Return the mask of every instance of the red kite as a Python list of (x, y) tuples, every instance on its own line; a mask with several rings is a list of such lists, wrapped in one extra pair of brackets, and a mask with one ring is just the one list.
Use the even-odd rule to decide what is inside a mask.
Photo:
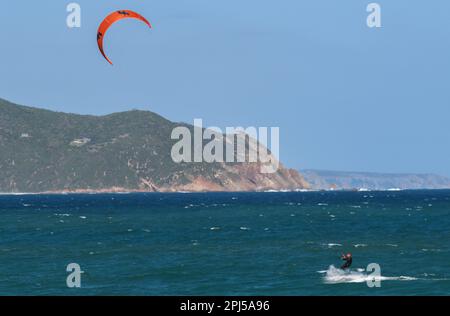
[(106, 17), (99, 27), (97, 35), (97, 40), (100, 51), (106, 60), (112, 65), (111, 61), (106, 55), (103, 48), (103, 40), (106, 32), (110, 27), (111, 25), (120, 20), (128, 18), (133, 18), (142, 21), (147, 24), (150, 28), (152, 27), (149, 21), (147, 21), (144, 17), (137, 13), (129, 10), (120, 10), (122, 11), (117, 11), (113, 13)]

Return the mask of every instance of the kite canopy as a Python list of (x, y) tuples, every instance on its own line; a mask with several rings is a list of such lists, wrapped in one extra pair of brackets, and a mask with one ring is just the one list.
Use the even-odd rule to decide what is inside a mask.
[(104, 51), (103, 45), (103, 41), (105, 34), (112, 24), (120, 20), (128, 18), (132, 18), (137, 19), (147, 24), (150, 28), (152, 27), (149, 21), (139, 14), (135, 12), (128, 10), (120, 10), (122, 11), (117, 11), (107, 16), (100, 25), (98, 30), (97, 37), (98, 46), (100, 51), (106, 60), (112, 65), (112, 61), (107, 57)]

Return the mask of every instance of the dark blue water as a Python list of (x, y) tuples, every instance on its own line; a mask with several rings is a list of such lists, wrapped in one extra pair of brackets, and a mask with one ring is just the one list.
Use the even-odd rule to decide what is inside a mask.
[[(50, 295), (312, 295), (450, 295), (450, 191), (403, 191), (399, 192), (334, 192), (266, 193), (144, 194), (54, 195), (32, 195), (0, 196), (0, 295)], [(78, 263), (84, 272), (81, 277), (81, 289), (69, 289), (66, 285), (66, 266), (70, 263)], [(343, 275), (329, 266), (340, 264), (339, 255), (343, 252), (352, 252), (354, 259), (351, 273)], [(369, 263), (377, 263), (381, 268), (381, 287), (369, 287), (366, 282), (369, 272), (363, 271)]]

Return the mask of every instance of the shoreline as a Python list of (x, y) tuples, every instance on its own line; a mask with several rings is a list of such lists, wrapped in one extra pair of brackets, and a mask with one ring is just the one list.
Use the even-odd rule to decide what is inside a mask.
[(197, 194), (220, 193), (234, 193), (238, 194), (243, 193), (302, 193), (325, 192), (327, 193), (332, 192), (351, 192), (356, 193), (379, 192), (392, 192), (415, 191), (441, 191), (450, 190), (450, 188), (441, 188), (437, 189), (431, 188), (423, 188), (417, 189), (398, 189), (394, 190), (390, 189), (382, 189), (370, 190), (366, 189), (362, 190), (354, 189), (335, 189), (331, 190), (315, 189), (278, 190), (265, 190), (243, 191), (169, 191), (152, 191), (134, 190), (126, 191), (104, 190), (89, 190), (59, 191), (28, 192), (0, 192), (0, 196), (12, 196), (35, 195), (86, 195), (109, 194), (111, 195), (116, 194), (118, 195), (123, 194), (146, 194), (150, 193), (161, 194)]

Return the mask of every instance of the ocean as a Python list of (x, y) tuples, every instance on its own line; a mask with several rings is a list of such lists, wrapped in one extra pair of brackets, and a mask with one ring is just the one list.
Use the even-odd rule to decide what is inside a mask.
[[(450, 190), (424, 191), (356, 192), (278, 192), (256, 193), (166, 193), (32, 195), (0, 195), (0, 295), (365, 295), (450, 295)], [(70, 263), (77, 263), (82, 270), (80, 288), (68, 288), (66, 281), (70, 273), (66, 269)], [(336, 268), (341, 265), (340, 254), (353, 253), (353, 264), (350, 271), (344, 272)], [(367, 270), (369, 263), (380, 267), (380, 275)]]

